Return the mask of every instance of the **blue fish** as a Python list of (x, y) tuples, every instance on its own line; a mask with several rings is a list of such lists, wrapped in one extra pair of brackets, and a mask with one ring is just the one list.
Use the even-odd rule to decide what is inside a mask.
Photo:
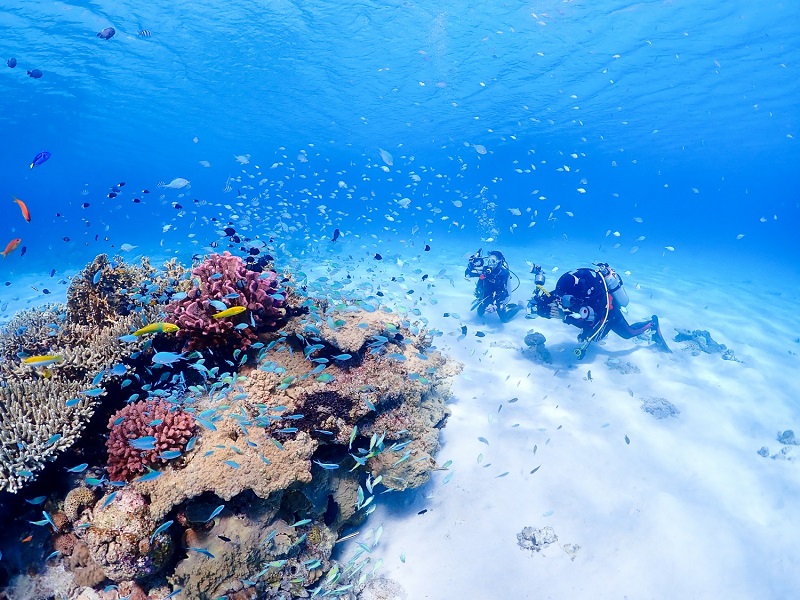
[(207, 523), (210, 521), (215, 517), (220, 514), (225, 507), (224, 503), (223, 505), (220, 505), (213, 510), (209, 516), (204, 522)]
[(141, 450), (154, 450), (155, 446), (156, 440), (154, 436), (147, 436), (136, 439), (129, 440), (129, 445), (136, 449)]
[(99, 270), (94, 274), (93, 279), (93, 285), (97, 285), (101, 279), (102, 278), (103, 270)]
[[(51, 157), (51, 153), (47, 151), (43, 151), (38, 153), (30, 164), (30, 168), (32, 169), (36, 166), (39, 166), (45, 162)], [(28, 72), (29, 76), (39, 79), (42, 76), (41, 71), (35, 69)]]
[(325, 463), (315, 460), (312, 461), (317, 464), (324, 469), (329, 470), (333, 470), (338, 469), (340, 465), (335, 463)]
[(194, 547), (188, 547), (188, 550), (190, 550), (198, 553), (208, 557), (209, 558), (213, 559), (215, 558), (213, 554), (207, 550), (202, 548)]
[(239, 469), (240, 465), (236, 462), (232, 460), (227, 460), (222, 462), (225, 462), (223, 463), (235, 469)]
[(118, 338), (119, 340), (127, 343), (131, 343), (136, 341), (140, 338), (131, 334), (129, 335), (125, 335)]
[(194, 447), (197, 441), (197, 436), (194, 436), (187, 442), (186, 447), (186, 452), (191, 451)]
[(134, 481), (141, 482), (151, 481), (162, 475), (162, 471), (156, 471), (148, 467), (148, 473), (139, 477)]
[(88, 463), (82, 463), (74, 467), (67, 469), (68, 472), (76, 473), (80, 473), (84, 471), (88, 468)]
[(54, 434), (56, 435), (51, 436), (45, 445), (49, 446), (55, 443), (61, 439), (63, 435), (59, 434)]
[(185, 360), (185, 357), (181, 354), (174, 352), (169, 352), (164, 351), (158, 352), (152, 357), (153, 364), (170, 365), (175, 363), (181, 360)]
[(117, 495), (118, 491), (114, 491), (105, 499), (101, 507), (102, 508), (104, 508), (108, 506), (114, 500)]
[(157, 527), (153, 533), (150, 538), (150, 543), (152, 544), (156, 536), (161, 533), (167, 529), (173, 524), (174, 520), (170, 520)]
[(177, 450), (168, 450), (159, 454), (158, 457), (159, 458), (167, 460), (171, 460), (177, 458), (181, 455), (181, 452)]
[(107, 27), (100, 32), (96, 34), (97, 37), (104, 40), (108, 40), (112, 38), (116, 33), (114, 27)]
[(96, 389), (87, 390), (80, 392), (82, 394), (89, 397), (96, 397), (104, 393), (104, 389), (102, 388), (94, 388)]
[(25, 499), (26, 502), (33, 505), (37, 505), (41, 504), (46, 500), (46, 496), (40, 496), (35, 498), (29, 499)]

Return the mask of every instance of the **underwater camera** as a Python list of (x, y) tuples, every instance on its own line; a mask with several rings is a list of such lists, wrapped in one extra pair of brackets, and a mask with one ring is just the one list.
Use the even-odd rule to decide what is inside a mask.
[(484, 259), (481, 255), (482, 247), (477, 252), (469, 257), (469, 267), (474, 270), (477, 269), (482, 269), (484, 266)]

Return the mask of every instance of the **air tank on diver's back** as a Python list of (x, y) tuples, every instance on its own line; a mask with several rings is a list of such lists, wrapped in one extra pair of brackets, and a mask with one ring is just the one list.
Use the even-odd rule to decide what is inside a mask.
[(624, 307), (628, 305), (629, 301), (628, 295), (623, 286), (623, 282), (620, 276), (606, 263), (593, 263), (598, 267), (598, 271), (604, 279), (609, 293), (618, 307)]

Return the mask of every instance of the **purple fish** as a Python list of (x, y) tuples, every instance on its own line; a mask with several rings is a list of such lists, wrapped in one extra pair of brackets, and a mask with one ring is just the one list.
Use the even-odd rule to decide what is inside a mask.
[(41, 78), (43, 74), (42, 73), (39, 69), (34, 69), (30, 71), (27, 71), (28, 76), (32, 78), (37, 79)]
[(11, 58), (7, 60), (7, 66), (10, 68), (15, 68), (17, 64), (17, 62), (16, 58), (12, 57)]
[(111, 27), (108, 27), (97, 33), (97, 37), (102, 38), (100, 39), (108, 40), (116, 34), (115, 29)]
[(35, 156), (31, 164), (29, 165), (32, 170), (35, 166), (39, 166), (45, 162), (51, 157), (51, 153), (47, 151), (42, 151)]

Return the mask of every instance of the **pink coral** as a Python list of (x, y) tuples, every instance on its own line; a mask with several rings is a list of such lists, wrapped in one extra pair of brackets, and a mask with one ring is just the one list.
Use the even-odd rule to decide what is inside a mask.
[[(283, 297), (278, 291), (277, 274), (273, 271), (261, 273), (248, 270), (240, 258), (226, 252), (208, 256), (205, 261), (191, 271), (197, 282), (186, 298), (173, 302), (166, 307), (169, 321), (179, 326), (178, 339), (187, 339), (187, 349), (192, 350), (225, 346), (231, 346), (245, 349), (258, 338), (255, 329), (277, 326), (284, 316)], [(211, 302), (220, 302), (227, 307), (244, 306), (247, 310), (235, 316), (217, 319), (213, 316), (221, 310)]]
[[(192, 416), (169, 402), (158, 399), (150, 399), (129, 404), (111, 416), (109, 423), (110, 433), (106, 443), (109, 456), (107, 468), (111, 480), (126, 480), (145, 472), (147, 467), (157, 466), (166, 463), (169, 459), (158, 456), (168, 451), (183, 451), (193, 433), (195, 425)], [(131, 441), (150, 436), (156, 439), (152, 450), (140, 450), (131, 445)]]

